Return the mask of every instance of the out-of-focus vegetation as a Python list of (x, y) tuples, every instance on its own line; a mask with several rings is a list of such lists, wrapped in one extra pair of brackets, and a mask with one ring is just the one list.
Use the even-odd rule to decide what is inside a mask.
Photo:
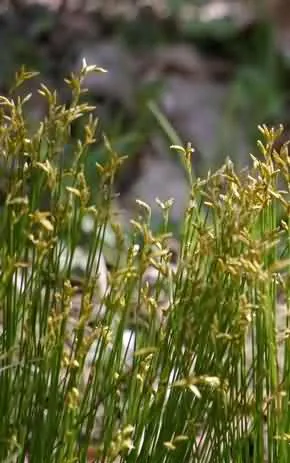
[[(153, 207), (155, 195), (165, 199), (174, 196), (176, 201), (170, 226), (178, 234), (180, 230), (179, 222), (183, 212), (188, 191), (178, 160), (168, 149), (168, 145), (191, 143), (195, 150), (192, 160), (195, 175), (205, 175), (208, 169), (215, 169), (229, 157), (241, 168), (247, 164), (249, 151), (256, 152), (257, 125), (264, 122), (274, 125), (283, 121), (287, 135), (289, 119), (289, 61), (277, 44), (277, 22), (273, 7), (242, 2), (213, 2), (159, 1), (143, 6), (137, 2), (97, 2), (49, 1), (39, 4), (22, 0), (7, 2), (0, 16), (0, 89), (3, 94), (8, 94), (15, 71), (23, 64), (41, 72), (41, 76), (26, 84), (18, 94), (32, 92), (33, 96), (26, 106), (27, 121), (32, 131), (46, 112), (46, 106), (36, 92), (41, 81), (50, 88), (58, 90), (60, 102), (68, 104), (69, 96), (63, 81), (65, 75), (80, 68), (82, 58), (86, 57), (89, 64), (97, 64), (108, 69), (107, 77), (88, 79), (86, 101), (97, 106), (99, 117), (96, 141), (89, 149), (90, 153), (84, 164), (93, 196), (97, 197), (100, 188), (94, 176), (94, 165), (105, 161), (107, 153), (101, 140), (103, 131), (109, 137), (112, 148), (127, 159), (115, 179), (115, 189), (120, 195), (117, 207), (134, 213), (134, 199), (139, 196), (149, 202), (152, 208), (152, 224), (157, 230), (161, 225), (159, 212)], [(75, 141), (83, 132), (82, 121), (77, 121), (72, 125), (71, 136), (64, 148), (63, 160), (69, 164)], [(1, 189), (5, 189), (7, 170), (2, 168), (4, 179), (0, 179)], [(172, 177), (164, 165), (172, 165)], [(161, 174), (154, 178), (154, 172), (159, 169)]]
[[(2, 92), (9, 88), (11, 78), (22, 64), (41, 71), (43, 79), (66, 95), (63, 89), (63, 77), (73, 69), (81, 54), (86, 52), (92, 43), (108, 40), (126, 44), (132, 54), (135, 79), (125, 84), (121, 77), (114, 85), (120, 89), (110, 94), (106, 91), (97, 95), (93, 85), (88, 96), (103, 105), (106, 118), (102, 116), (102, 124), (111, 138), (113, 146), (135, 160), (127, 165), (139, 165), (137, 160), (144, 145), (156, 134), (156, 120), (148, 108), (148, 101), (158, 99), (167, 76), (174, 66), (174, 57), (170, 62), (167, 69), (160, 73), (156, 61), (150, 68), (150, 73), (156, 74), (156, 79), (141, 79), (146, 70), (148, 54), (159, 46), (186, 43), (194, 47), (206, 63), (206, 78), (215, 86), (219, 78), (228, 83), (227, 96), (221, 110), (213, 104), (212, 111), (220, 111), (220, 127), (218, 132), (207, 136), (216, 138), (216, 147), (211, 154), (206, 153), (198, 146), (199, 140), (189, 139), (190, 133), (180, 134), (183, 143), (191, 142), (201, 154), (198, 163), (195, 157), (196, 169), (202, 172), (217, 164), (226, 156), (236, 157), (231, 151), (231, 143), (235, 142), (237, 124), (242, 126), (243, 136), (251, 147), (256, 139), (256, 125), (265, 122), (273, 124), (282, 121), (287, 128), (288, 122), (289, 64), (277, 45), (272, 10), (267, 10), (266, 5), (247, 2), (236, 2), (232, 7), (230, 2), (194, 2), (180, 1), (152, 2), (152, 8), (128, 2), (78, 2), (79, 9), (76, 14), (70, 11), (70, 2), (60, 2), (59, 8), (48, 9), (54, 2), (46, 1), (43, 7), (32, 2), (26, 7), (26, 1), (11, 2), (1, 16), (0, 38), (2, 51), (0, 61), (0, 83)], [(184, 76), (186, 63), (177, 63), (173, 72)], [(95, 158), (101, 160), (104, 151), (94, 146)], [(35, 106), (31, 105), (31, 111), (38, 115), (39, 107), (35, 101)], [(86, 12), (86, 6), (96, 6), (96, 11)], [(182, 122), (178, 121), (177, 133), (182, 132)], [(124, 175), (125, 180), (119, 184), (124, 187), (129, 176)], [(220, 65), (220, 70), (216, 72), (216, 64)], [(198, 78), (192, 75), (192, 83)], [(108, 70), (113, 73), (117, 73), (116, 69)], [(95, 54), (97, 60), (98, 54), (97, 48)]]

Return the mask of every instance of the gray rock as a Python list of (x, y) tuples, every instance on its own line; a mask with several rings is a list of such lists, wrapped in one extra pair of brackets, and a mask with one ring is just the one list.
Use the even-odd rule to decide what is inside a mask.
[(170, 156), (174, 156), (176, 153), (162, 156), (151, 156), (145, 153), (141, 160), (140, 174), (125, 197), (121, 198), (121, 204), (125, 211), (123, 219), (124, 224), (128, 223), (128, 218), (132, 218), (136, 216), (136, 199), (140, 199), (150, 206), (153, 217), (161, 216), (161, 210), (156, 201), (157, 198), (163, 202), (173, 198), (174, 200), (170, 215), (170, 219), (174, 221), (180, 220), (183, 214), (188, 201), (189, 189), (183, 172), (178, 163), (174, 162)]
[(83, 58), (85, 58), (88, 65), (96, 65), (107, 70), (105, 74), (92, 73), (87, 76), (83, 84), (93, 96), (119, 101), (126, 108), (132, 108), (134, 104), (134, 97), (133, 99), (135, 85), (134, 78), (134, 65), (128, 52), (115, 38), (114, 41), (103, 42), (95, 44), (95, 43), (87, 45), (79, 52), (79, 57), (76, 63), (75, 70), (79, 71), (82, 65)]
[[(166, 78), (161, 103), (162, 109), (182, 139), (184, 143), (190, 142), (200, 155), (201, 162), (208, 168), (216, 167), (228, 156), (242, 166), (249, 150), (249, 143), (238, 116), (231, 111), (231, 83), (215, 81), (209, 78), (202, 78), (190, 79), (180, 75), (175, 75)], [(193, 156), (193, 161), (197, 160)]]

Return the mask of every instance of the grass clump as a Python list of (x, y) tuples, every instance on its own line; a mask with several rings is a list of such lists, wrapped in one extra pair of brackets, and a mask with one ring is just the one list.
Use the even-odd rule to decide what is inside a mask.
[[(1, 98), (0, 128), (1, 162), (5, 171), (5, 197), (1, 211), (1, 272), (0, 461), (57, 463), (94, 461), (107, 462), (289, 462), (289, 405), (290, 375), (288, 314), (289, 296), (289, 159), (286, 145), (277, 153), (274, 144), (281, 131), (261, 127), (260, 158), (252, 157), (253, 167), (239, 175), (230, 160), (218, 171), (202, 180), (194, 178), (191, 171), (191, 147), (175, 146), (188, 173), (190, 196), (184, 219), (180, 249), (174, 248), (168, 230), (171, 202), (159, 203), (164, 216), (163, 230), (157, 236), (150, 230), (151, 210), (139, 200), (140, 217), (132, 221), (132, 235), (128, 241), (113, 215), (114, 177), (123, 159), (113, 151), (108, 140), (104, 138), (107, 160), (94, 168), (100, 194), (93, 198), (84, 167), (96, 137), (97, 124), (93, 107), (80, 102), (82, 81), (88, 72), (103, 71), (84, 62), (81, 72), (66, 81), (72, 92), (71, 104), (66, 107), (59, 104), (55, 93), (42, 86), (39, 92), (48, 102), (48, 115), (32, 134), (24, 118), (24, 105), (28, 98)], [(93, 233), (87, 236), (82, 279), (75, 283), (74, 265), (79, 263), (82, 223), (89, 216)], [(117, 255), (109, 273), (105, 266), (104, 251), (109, 228), (113, 237)], [(80, 117), (85, 121), (81, 139), (72, 144), (70, 133), (72, 124)], [(22, 70), (17, 77), (16, 87), (32, 75)], [(66, 159), (68, 143), (72, 154)]]

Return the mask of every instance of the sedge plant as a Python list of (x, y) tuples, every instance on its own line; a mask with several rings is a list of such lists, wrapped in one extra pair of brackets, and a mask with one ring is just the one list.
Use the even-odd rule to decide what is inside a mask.
[[(0, 97), (0, 159), (5, 175), (5, 196), (1, 207), (0, 288), (1, 331), (0, 336), (0, 460), (4, 462), (55, 463), (87, 462), (202, 462), (289, 462), (289, 394), (290, 386), (289, 321), (289, 159), (286, 145), (276, 152), (275, 142), (281, 131), (261, 126), (260, 156), (251, 156), (252, 168), (238, 174), (230, 160), (219, 170), (203, 179), (195, 179), (191, 171), (191, 147), (174, 146), (188, 174), (189, 196), (183, 223), (180, 253), (174, 265), (168, 244), (171, 201), (158, 202), (164, 218), (163, 228), (157, 236), (151, 231), (151, 209), (139, 199), (140, 216), (131, 222), (132, 235), (128, 242), (113, 212), (115, 174), (123, 161), (104, 136), (105, 163), (95, 165), (95, 180), (98, 184), (98, 196), (92, 196), (84, 166), (99, 133), (94, 108), (80, 101), (83, 80), (88, 73), (105, 71), (84, 62), (79, 75), (73, 75), (65, 81), (73, 93), (68, 106), (60, 105), (56, 93), (43, 86), (38, 91), (48, 103), (47, 116), (32, 133), (25, 116), (25, 104), (29, 97)], [(78, 259), (83, 219), (90, 215), (92, 232), (86, 240), (87, 249), (81, 282), (78, 288), (73, 284), (74, 262)], [(104, 250), (109, 227), (115, 238), (116, 257), (109, 273), (104, 264)], [(82, 117), (84, 130), (79, 140), (71, 141), (71, 125)], [(34, 75), (23, 70), (17, 76), (15, 88)], [(154, 269), (154, 282), (143, 277)], [(69, 143), (71, 159), (63, 161)], [(147, 323), (138, 323), (141, 316)]]

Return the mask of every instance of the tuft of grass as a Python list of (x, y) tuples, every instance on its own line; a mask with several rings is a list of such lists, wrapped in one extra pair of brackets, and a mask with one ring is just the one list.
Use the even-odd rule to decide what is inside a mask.
[[(1, 304), (0, 363), (0, 460), (36, 463), (86, 462), (92, 459), (102, 462), (271, 462), (289, 462), (289, 300), (289, 162), (287, 144), (278, 153), (273, 147), (281, 131), (260, 126), (262, 139), (258, 144), (262, 156), (259, 160), (252, 156), (252, 169), (239, 175), (230, 160), (219, 170), (203, 179), (195, 179), (191, 171), (191, 147), (174, 146), (187, 172), (191, 190), (183, 225), (180, 250), (173, 249), (169, 231), (171, 201), (158, 202), (165, 218), (160, 234), (151, 232), (151, 209), (139, 199), (140, 216), (133, 220), (131, 241), (125, 237), (113, 214), (114, 178), (123, 159), (117, 156), (105, 135), (103, 141), (107, 157), (104, 163), (95, 166), (94, 174), (100, 186), (98, 197), (93, 197), (84, 167), (95, 139), (97, 121), (94, 107), (80, 101), (83, 80), (88, 72), (104, 71), (84, 63), (80, 74), (65, 80), (72, 93), (70, 106), (59, 105), (56, 93), (43, 86), (38, 91), (48, 102), (48, 114), (33, 134), (29, 133), (22, 109), (29, 98), (0, 97), (0, 161), (9, 173), (1, 214), (0, 283)], [(116, 257), (108, 273), (104, 259), (109, 233), (114, 244)], [(80, 139), (72, 145), (71, 125), (81, 117), (84, 122)], [(86, 227), (93, 233), (86, 235), (86, 254), (81, 254), (82, 227), (89, 217)], [(83, 280), (74, 283), (74, 265), (82, 260)], [(23, 70), (17, 76), (16, 87), (34, 75)], [(69, 143), (74, 160), (68, 164), (62, 161)], [(281, 209), (287, 219), (279, 219)]]

